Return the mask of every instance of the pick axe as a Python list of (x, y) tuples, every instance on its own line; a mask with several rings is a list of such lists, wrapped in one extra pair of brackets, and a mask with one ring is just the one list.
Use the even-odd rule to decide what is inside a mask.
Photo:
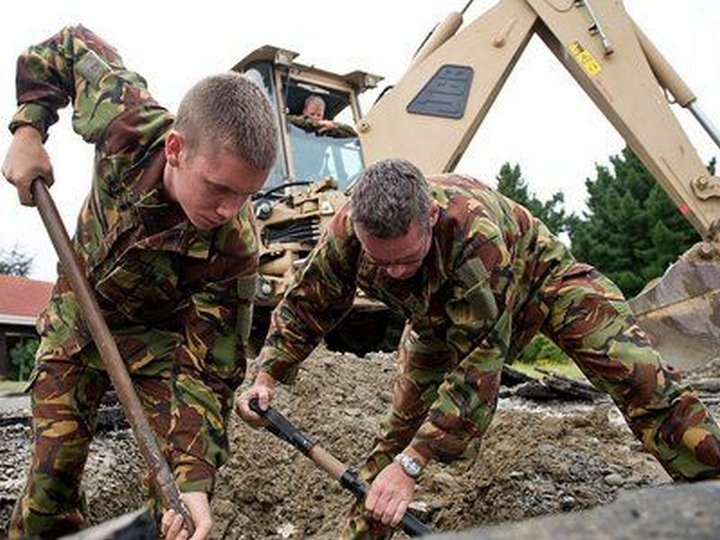
[[(312, 460), (319, 467), (327, 472), (334, 478), (338, 480), (342, 487), (348, 490), (360, 500), (364, 500), (369, 487), (358, 478), (357, 472), (346, 466), (328, 452), (317, 445), (298, 429), (279, 412), (270, 406), (267, 410), (261, 410), (257, 397), (249, 400), (249, 406), (251, 410), (268, 421), (267, 430), (282, 440), (288, 443)], [(430, 534), (431, 530), (416, 517), (412, 514), (406, 511), (403, 516), (401, 524), (404, 531), (410, 536), (422, 536)]]
[(194, 524), (182, 502), (168, 465), (163, 456), (143, 411), (141, 404), (113, 337), (109, 330), (88, 282), (77, 260), (68, 235), (57, 209), (46, 185), (41, 179), (36, 179), (30, 186), (36, 205), (80, 306), (82, 313), (101, 356), (105, 368), (116, 391), (141, 452), (151, 473), (151, 477), (161, 497), (164, 507), (177, 511), (183, 518), (185, 527), (192, 535), (194, 531)]

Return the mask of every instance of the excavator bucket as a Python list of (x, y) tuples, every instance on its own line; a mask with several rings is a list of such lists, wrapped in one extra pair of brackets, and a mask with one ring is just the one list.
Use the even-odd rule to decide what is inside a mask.
[(636, 297), (630, 300), (630, 304), (641, 326), (649, 333), (654, 345), (660, 352), (667, 363), (684, 370), (698, 368), (714, 358), (720, 357), (720, 267), (718, 255), (712, 245), (706, 242), (700, 242), (680, 257), (666, 272), (663, 277), (651, 283)]

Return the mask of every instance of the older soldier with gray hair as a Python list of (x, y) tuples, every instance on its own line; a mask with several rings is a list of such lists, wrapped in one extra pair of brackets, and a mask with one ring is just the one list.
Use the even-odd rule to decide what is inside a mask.
[[(258, 262), (258, 245), (249, 197), (262, 187), (276, 158), (277, 135), (271, 105), (257, 84), (236, 73), (215, 74), (196, 83), (182, 99), (176, 118), (152, 98), (141, 75), (127, 69), (114, 49), (88, 29), (70, 26), (20, 55), (17, 67), (18, 109), (9, 125), (14, 136), (1, 172), (17, 187), (22, 204), (33, 205), (29, 184), (38, 177), (52, 185), (52, 166), (43, 144), (60, 108), (72, 102), (74, 130), (95, 147), (95, 168), (91, 190), (80, 212), (73, 244), (156, 433), (197, 530), (192, 539), (208, 538), (211, 527), (209, 497), (214, 490), (216, 471), (229, 457), (226, 428), (234, 391), (243, 380), (246, 368), (245, 355)], [(32, 384), (34, 447), (28, 484), (13, 510), (10, 538), (59, 537), (85, 525), (80, 479), (94, 431), (97, 408), (110, 382), (62, 268), (49, 304), (37, 323), (41, 339)], [(160, 526), (166, 538), (187, 538), (180, 516), (168, 511)]]
[(615, 285), (589, 265), (577, 262), (565, 246), (528, 210), (472, 178), (455, 174), (426, 177), (408, 161), (389, 159), (370, 165), (361, 175), (351, 195), (351, 203), (338, 212), (295, 283), (274, 312), (254, 384), (237, 399), (237, 410), (246, 421), (257, 426), (261, 419), (248, 408), (248, 400), (256, 396), (262, 409), (271, 401), (277, 382), (292, 382), (300, 363), (351, 307), (357, 286), (408, 319), (399, 347), (399, 368), (391, 406), (360, 476), (372, 484), (363, 506), (359, 503), (344, 527), (343, 538), (382, 538), (398, 523), (411, 499), (418, 476), (429, 460), (448, 462), (474, 455), (495, 411), (503, 364), (514, 357), (538, 331), (548, 336), (574, 360), (590, 380), (613, 398), (636, 436), (675, 478), (700, 479), (720, 476), (720, 430), (704, 406), (673, 370), (663, 365)]
[(352, 127), (329, 119), (325, 119), (325, 113), (326, 105), (324, 100), (319, 94), (310, 94), (304, 101), (301, 115), (288, 115), (288, 119), (291, 123), (305, 131), (319, 135), (340, 138), (356, 137), (358, 135)]

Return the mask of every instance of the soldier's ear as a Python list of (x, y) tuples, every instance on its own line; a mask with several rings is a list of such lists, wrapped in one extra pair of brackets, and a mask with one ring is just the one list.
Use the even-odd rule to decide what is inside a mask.
[(432, 229), (437, 222), (439, 217), (439, 207), (437, 203), (438, 202), (432, 201), (430, 209), (430, 214), (429, 218), (430, 220), (430, 228)]
[(179, 166), (180, 160), (180, 154), (184, 148), (185, 142), (182, 136), (176, 130), (171, 130), (166, 137), (165, 146), (165, 153), (167, 162), (170, 166), (175, 167)]

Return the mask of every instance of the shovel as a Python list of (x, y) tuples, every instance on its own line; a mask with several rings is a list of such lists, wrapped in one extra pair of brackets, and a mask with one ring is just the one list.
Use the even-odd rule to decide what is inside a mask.
[(185, 528), (193, 535), (194, 524), (182, 502), (168, 465), (163, 456), (144, 413), (140, 402), (113, 337), (108, 328), (98, 304), (77, 260), (68, 235), (57, 209), (46, 185), (41, 179), (36, 179), (31, 186), (32, 195), (48, 233), (71, 285), (91, 334), (101, 356), (105, 368), (116, 391), (141, 452), (151, 473), (151, 478), (160, 494), (164, 508), (174, 509), (182, 516)]
[[(260, 408), (257, 398), (252, 398), (249, 402), (249, 408), (254, 412), (268, 421), (267, 430), (305, 455), (321, 468), (327, 472), (340, 483), (342, 487), (348, 490), (360, 500), (365, 498), (368, 488), (358, 477), (357, 472), (346, 466), (324, 449), (315, 444), (280, 413), (270, 406), (266, 411)], [(404, 531), (410, 536), (424, 536), (430, 534), (431, 530), (412, 514), (406, 511), (403, 516), (401, 524)]]

